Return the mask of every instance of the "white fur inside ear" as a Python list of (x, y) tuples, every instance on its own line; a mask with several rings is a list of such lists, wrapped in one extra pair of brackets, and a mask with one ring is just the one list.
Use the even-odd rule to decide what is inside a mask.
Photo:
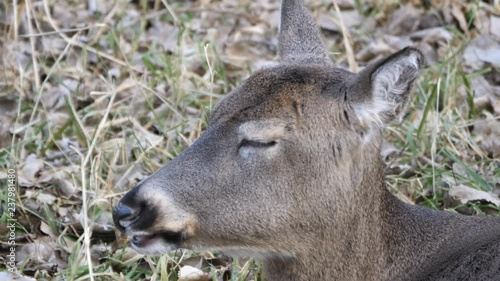
[(397, 116), (396, 110), (402, 107), (406, 102), (405, 96), (410, 85), (418, 74), (419, 70), (418, 59), (417, 54), (412, 53), (408, 55), (389, 62), (382, 66), (372, 74), (372, 81), (373, 89), (371, 94), (372, 98), (370, 102), (355, 105), (354, 109), (359, 119), (364, 123), (374, 124), (378, 127), (382, 127), (386, 125), (387, 120), (382, 115), (393, 115), (397, 118), (402, 118), (402, 116)]

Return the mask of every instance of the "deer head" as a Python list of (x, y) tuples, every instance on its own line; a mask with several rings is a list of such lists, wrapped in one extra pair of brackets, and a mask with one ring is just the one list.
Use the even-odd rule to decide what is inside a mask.
[(352, 206), (356, 204), (358, 191), (383, 182), (382, 165), (379, 158), (381, 128), (401, 120), (410, 99), (411, 88), (424, 63), (422, 54), (416, 49), (406, 48), (391, 56), (367, 67), (357, 74), (335, 67), (322, 40), (315, 22), (300, 0), (283, 0), (279, 40), (280, 65), (258, 71), (218, 103), (213, 110), (208, 128), (198, 140), (181, 154), (128, 192), (115, 206), (113, 215), (116, 226), (132, 238), (131, 243), (138, 252), (149, 254), (162, 254), (177, 248), (218, 249), (239, 253), (273, 256), (295, 256), (308, 251), (316, 238), (335, 231), (335, 227), (350, 219)]

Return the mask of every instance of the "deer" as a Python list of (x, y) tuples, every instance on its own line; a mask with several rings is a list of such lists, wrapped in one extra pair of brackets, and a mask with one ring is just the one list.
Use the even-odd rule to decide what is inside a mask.
[(263, 261), (265, 280), (500, 280), (500, 219), (493, 217), (467, 216), (452, 212), (433, 210), (404, 202), (391, 193), (385, 185), (383, 160), (380, 155), (383, 128), (401, 122), (412, 99), (413, 87), (425, 64), (424, 56), (417, 48), (407, 47), (354, 73), (336, 66), (331, 59), (314, 19), (302, 0), (282, 0), (278, 42), (279, 64), (258, 70), (214, 106), (206, 130), (192, 145), (125, 194), (113, 207), (113, 218), (117, 229), (129, 236), (132, 247), (141, 254), (160, 255), (177, 249), (214, 250), (233, 256), (255, 257)]

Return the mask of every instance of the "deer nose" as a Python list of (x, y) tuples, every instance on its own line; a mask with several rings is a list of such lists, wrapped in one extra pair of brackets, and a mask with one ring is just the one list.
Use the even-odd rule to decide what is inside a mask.
[(121, 203), (119, 203), (114, 207), (113, 214), (113, 219), (117, 227), (122, 230), (128, 226), (139, 217), (139, 211), (137, 210), (132, 209), (132, 208)]
[(120, 205), (115, 208), (115, 214), (118, 221), (123, 220), (130, 220), (131, 217), (133, 217), (133, 210), (129, 207), (124, 205)]

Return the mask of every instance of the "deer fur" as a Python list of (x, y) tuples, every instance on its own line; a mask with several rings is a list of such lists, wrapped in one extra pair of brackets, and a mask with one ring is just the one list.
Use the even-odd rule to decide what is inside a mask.
[(117, 227), (132, 238), (132, 246), (139, 252), (147, 254), (161, 254), (180, 248), (220, 250), (233, 255), (255, 256), (264, 259), (265, 280), (500, 280), (500, 222), (499, 218), (466, 216), (448, 212), (436, 211), (404, 203), (391, 194), (385, 187), (383, 165), (380, 155), (382, 138), (379, 131), (388, 125), (400, 122), (411, 99), (412, 87), (424, 65), (424, 58), (418, 49), (407, 48), (366, 68), (357, 74), (335, 67), (331, 60), (313, 19), (301, 0), (283, 0), (279, 40), (280, 65), (258, 71), (217, 104), (212, 113), (208, 128), (193, 145), (126, 194), (115, 207), (113, 215)]

